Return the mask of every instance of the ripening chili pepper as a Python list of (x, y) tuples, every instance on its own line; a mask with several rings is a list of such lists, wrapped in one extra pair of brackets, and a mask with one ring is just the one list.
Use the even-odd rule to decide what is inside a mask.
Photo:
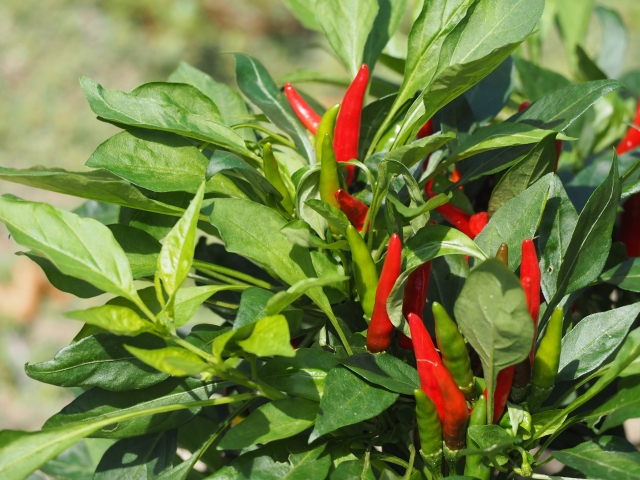
[[(404, 318), (407, 318), (410, 312), (422, 317), (423, 312), (426, 301), (429, 283), (431, 262), (430, 261), (423, 264), (411, 273), (407, 279), (404, 291), (403, 300), (403, 305), (402, 309)], [(400, 347), (407, 350), (413, 350), (413, 345), (412, 340), (401, 332), (399, 332), (397, 340)]]
[(640, 194), (634, 194), (626, 200), (623, 206), (623, 212), (621, 216), (619, 235), (619, 240), (625, 244), (628, 257), (640, 257)]
[(383, 351), (390, 347), (394, 327), (387, 312), (387, 300), (401, 272), (402, 260), (402, 243), (399, 236), (394, 233), (391, 237), (389, 242), (385, 259), (376, 291), (374, 308), (369, 325), (367, 330), (366, 343), (368, 351), (372, 353), (378, 353)]
[(542, 339), (536, 353), (533, 365), (531, 404), (532, 412), (535, 413), (543, 402), (550, 394), (558, 371), (561, 348), (563, 321), (564, 314), (562, 307), (557, 307), (552, 314), (548, 323), (545, 334)]
[[(481, 480), (489, 480), (491, 476), (491, 468), (483, 462), (483, 456), (479, 455), (470, 455), (466, 457), (464, 473), (465, 476), (477, 478)], [(487, 403), (485, 395), (481, 395), (477, 401), (470, 415), (469, 423), (469, 427), (474, 426), (481, 426), (486, 425), (487, 409)], [(472, 449), (479, 449), (479, 445), (474, 441), (467, 432), (467, 448)]]
[(273, 153), (272, 146), (270, 143), (266, 143), (263, 148), (263, 157), (265, 178), (276, 188), (283, 198), (280, 203), (287, 212), (291, 214), (293, 213), (293, 202), (290, 193), (286, 187), (279, 171), (278, 164)]
[(291, 83), (287, 82), (284, 86), (284, 91), (287, 99), (291, 107), (296, 115), (302, 123), (311, 133), (316, 134), (321, 119), (320, 115), (313, 110), (294, 87)]
[(335, 198), (339, 205), (340, 210), (345, 214), (353, 226), (360, 232), (364, 225), (369, 208), (368, 206), (342, 189), (338, 189), (334, 194)]
[(469, 237), (473, 239), (478, 235), (479, 235), (487, 224), (489, 220), (487, 212), (478, 212), (470, 217), (469, 222), (469, 229), (473, 235)]
[[(466, 235), (473, 239), (475, 236), (469, 227), (470, 215), (450, 203), (446, 203), (436, 208), (436, 209), (444, 219)], [(428, 198), (434, 198), (437, 194), (433, 190), (433, 178), (425, 185), (425, 190)]]
[(434, 301), (432, 308), (435, 324), (437, 344), (441, 354), (444, 366), (451, 375), (455, 382), (463, 393), (466, 399), (470, 402), (474, 397), (474, 377), (471, 368), (470, 359), (465, 341), (460, 332), (456, 324), (447, 313), (443, 306)]
[[(454, 184), (458, 182), (462, 177), (461, 173), (460, 172), (457, 168), (458, 167), (454, 166), (450, 179)], [(463, 186), (458, 187), (462, 190), (463, 188)]]
[(509, 266), (508, 253), (508, 246), (506, 243), (502, 243), (498, 249), (496, 253), (496, 258), (501, 261), (504, 265), (508, 267)]
[(640, 100), (639, 100), (636, 108), (636, 112), (633, 119), (634, 126), (630, 126), (627, 131), (625, 135), (622, 139), (618, 145), (616, 149), (618, 155), (620, 155), (635, 148), (640, 145), (640, 130), (636, 126), (640, 126)]
[(430, 119), (422, 126), (417, 135), (417, 138), (420, 139), (425, 137), (430, 136), (434, 133), (433, 121), (434, 120)]
[(442, 474), (442, 427), (438, 412), (433, 401), (421, 390), (417, 389), (413, 392), (416, 400), (416, 417), (421, 448), (420, 453), (431, 474), (436, 478), (440, 478)]
[(329, 134), (330, 137), (333, 137), (336, 120), (341, 105), (338, 103), (329, 108), (322, 117), (318, 127), (315, 139), (315, 149), (317, 162), (321, 162), (322, 158), (322, 151), (325, 134)]
[(458, 450), (464, 446), (468, 412), (466, 401), (464, 396), (443, 364), (437, 352), (421, 318), (411, 312), (407, 318), (410, 327), (422, 390), (429, 396), (436, 406), (443, 426), (443, 437), (445, 445), (450, 451)]
[[(365, 95), (369, 80), (369, 70), (366, 64), (363, 64), (358, 73), (346, 92), (336, 121), (333, 143), (337, 161), (344, 162), (358, 158), (359, 139), (362, 109)], [(351, 184), (355, 176), (355, 166), (348, 166), (347, 185)]]
[(378, 276), (375, 264), (364, 240), (358, 231), (352, 225), (348, 225), (346, 235), (351, 250), (354, 279), (362, 307), (367, 320), (371, 318), (374, 309), (378, 280)]
[(320, 173), (319, 188), (321, 200), (340, 210), (340, 205), (336, 199), (334, 194), (340, 187), (339, 177), (337, 164), (333, 149), (330, 135), (326, 132), (323, 142), (322, 154), (323, 160), (320, 166)]
[[(513, 365), (502, 369), (498, 374), (496, 382), (496, 386), (493, 401), (494, 399), (493, 419), (492, 424), (497, 424), (504, 411), (511, 389), (515, 366)], [(487, 391), (485, 388), (484, 394), (488, 399)]]

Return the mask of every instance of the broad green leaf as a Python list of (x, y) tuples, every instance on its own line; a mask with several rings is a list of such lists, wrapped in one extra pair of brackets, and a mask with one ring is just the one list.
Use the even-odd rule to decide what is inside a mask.
[(85, 77), (80, 77), (80, 84), (93, 112), (100, 117), (115, 123), (156, 130), (172, 132), (229, 149), (239, 154), (258, 160), (257, 156), (247, 149), (242, 138), (233, 130), (220, 122), (220, 113), (216, 105), (207, 96), (191, 85), (159, 82), (141, 85), (129, 93), (105, 89), (96, 82)]
[(359, 139), (358, 146), (359, 148), (358, 159), (366, 159), (366, 154), (378, 130), (385, 120), (393, 105), (397, 95), (392, 94), (374, 101), (368, 104), (362, 109)]
[(183, 216), (173, 228), (165, 239), (162, 248), (158, 257), (157, 274), (162, 281), (164, 288), (171, 300), (183, 282), (187, 277), (192, 264), (196, 240), (197, 224), (205, 186), (203, 182), (187, 210)]
[(363, 353), (339, 360), (344, 366), (356, 373), (369, 382), (379, 385), (393, 392), (409, 395), (413, 395), (414, 390), (420, 388), (420, 382), (417, 370), (403, 362), (393, 355), (374, 355), (367, 353)]
[[(563, 424), (566, 419), (567, 415), (562, 413), (562, 410), (548, 410), (543, 412), (533, 414), (532, 416), (533, 434), (538, 438), (540, 438), (551, 435), (557, 431)], [(549, 420), (551, 420), (554, 419), (554, 423), (549, 424)]]
[(119, 440), (106, 451), (95, 471), (94, 480), (112, 480), (118, 478), (138, 479), (149, 478), (155, 478), (162, 472), (171, 467), (178, 446), (177, 439), (177, 433), (174, 429), (164, 432), (128, 439)]
[(330, 226), (338, 230), (342, 236), (346, 236), (346, 230), (351, 223), (346, 215), (342, 211), (327, 203), (321, 200), (315, 199), (310, 199), (305, 202), (307, 206), (316, 212), (327, 221)]
[(470, 426), (468, 433), (470, 438), (477, 444), (480, 449), (485, 449), (493, 447), (497, 445), (507, 445), (512, 444), (517, 440), (501, 427), (497, 425), (483, 425), (479, 426), (475, 426)]
[(334, 275), (320, 278), (309, 278), (298, 282), (286, 290), (278, 292), (272, 297), (268, 301), (264, 312), (268, 315), (276, 315), (303, 295), (310, 288), (330, 286), (347, 280), (349, 277), (342, 275)]
[[(636, 382), (630, 382), (624, 381), (619, 383), (619, 389), (617, 393), (586, 416), (587, 424), (599, 434), (609, 429), (623, 424), (626, 420), (634, 418), (640, 418), (640, 384)], [(600, 421), (602, 417), (606, 417), (603, 423), (599, 427), (595, 427)]]
[(315, 8), (316, 0), (283, 0), (284, 3), (291, 12), (300, 22), (305, 28), (312, 30), (321, 31), (321, 28), (315, 17)]
[(556, 163), (555, 134), (550, 134), (545, 137), (537, 144), (533, 148), (524, 158), (512, 166), (500, 179), (492, 191), (488, 209), (489, 216), (491, 216), (509, 200), (519, 195), (545, 175), (554, 171), (554, 168)]
[(169, 347), (152, 350), (142, 349), (126, 345), (125, 348), (138, 359), (150, 366), (160, 371), (173, 376), (183, 376), (196, 375), (207, 369), (208, 365), (196, 354), (190, 351), (180, 347)]
[(606, 8), (598, 5), (594, 10), (595, 15), (600, 24), (602, 32), (606, 32), (606, 35), (602, 35), (600, 47), (596, 61), (599, 68), (608, 75), (609, 78), (618, 78), (624, 64), (624, 59), (628, 44), (628, 32), (618, 12), (612, 9)]
[(624, 290), (636, 292), (640, 292), (640, 259), (636, 258), (630, 258), (622, 263), (611, 268), (600, 275), (599, 281), (606, 282), (615, 285)]
[(157, 258), (162, 246), (156, 239), (145, 231), (128, 226), (119, 224), (108, 225), (108, 227), (115, 239), (120, 245), (125, 253), (131, 267), (133, 278), (136, 279), (153, 276), (156, 271), (157, 263)]
[(515, 66), (519, 76), (523, 91), (528, 101), (535, 102), (550, 93), (570, 85), (570, 81), (562, 75), (551, 70), (547, 70), (525, 60), (519, 56), (515, 55), (513, 57)]
[(438, 207), (445, 204), (451, 199), (452, 195), (451, 192), (447, 195), (441, 193), (428, 200), (424, 204), (419, 207), (408, 207), (401, 203), (399, 199), (389, 193), (387, 196), (387, 200), (391, 203), (397, 212), (406, 219), (412, 219), (428, 212), (432, 211)]
[(73, 212), (82, 218), (92, 218), (99, 221), (105, 225), (108, 225), (118, 223), (120, 208), (120, 206), (94, 200), (88, 200), (79, 207), (73, 210)]
[(556, 4), (557, 19), (557, 23), (565, 48), (571, 66), (575, 68), (576, 64), (575, 49), (583, 40), (589, 24), (594, 0), (564, 0)]
[(516, 197), (508, 201), (493, 216), (479, 235), (475, 238), (475, 242), (489, 258), (494, 256), (501, 244), (506, 243), (509, 248), (509, 267), (513, 272), (521, 262), (521, 245), (523, 240), (533, 238), (540, 222), (552, 179), (554, 175), (551, 173), (542, 178), (535, 184)]
[(407, 6), (408, 0), (375, 0), (379, 8), (374, 22), (367, 39), (364, 50), (363, 62), (373, 69), (381, 53), (387, 44), (394, 35), (399, 27), (405, 13)]
[(182, 288), (177, 291), (174, 310), (174, 323), (175, 327), (180, 327), (186, 325), (190, 319), (194, 316), (200, 306), (213, 295), (221, 291), (238, 290), (245, 290), (246, 286), (228, 285), (206, 285), (204, 286)]
[(302, 398), (287, 398), (268, 403), (255, 410), (239, 424), (229, 430), (217, 446), (217, 450), (239, 450), (257, 444), (265, 444), (275, 440), (288, 438), (302, 432), (314, 424), (319, 407), (318, 403)]
[(0, 200), (0, 217), (17, 243), (32, 249), (50, 259), (61, 272), (86, 281), (104, 291), (129, 298), (135, 301), (139, 300), (134, 285), (130, 266), (124, 253), (107, 227), (92, 219), (83, 219), (72, 213), (55, 208), (47, 204), (12, 199), (2, 196)]
[[(251, 287), (242, 293), (240, 304), (233, 326), (234, 331), (244, 326), (255, 322), (268, 315), (266, 306), (275, 293), (258, 287)], [(295, 307), (287, 306), (280, 313), (286, 317), (291, 332), (298, 330), (303, 316), (303, 311)]]
[(621, 437), (603, 436), (586, 442), (572, 448), (554, 452), (553, 456), (562, 463), (587, 475), (591, 478), (601, 478), (609, 480), (629, 480), (640, 479), (640, 454), (634, 446)]
[[(316, 19), (323, 30), (332, 48), (347, 68), (352, 78), (355, 77), (363, 62), (364, 48), (379, 10), (377, 0), (317, 0), (315, 8)], [(373, 69), (373, 65), (369, 65), (369, 69)]]
[(488, 259), (470, 272), (454, 308), (455, 317), (464, 336), (480, 357), (483, 367), (489, 397), (487, 403), (487, 419), (493, 419), (493, 396), (496, 378), (500, 370), (521, 361), (527, 357), (534, 339), (534, 330), (528, 310), (525, 296), (519, 281), (499, 259)]
[(102, 305), (104, 306), (94, 307), (84, 310), (79, 310), (66, 313), (65, 316), (68, 318), (81, 321), (101, 328), (117, 335), (122, 335), (135, 336), (145, 332), (149, 332), (154, 331), (154, 324), (148, 320), (143, 319), (133, 310), (126, 307), (114, 305)]
[(473, 119), (480, 124), (484, 124), (497, 116), (498, 114), (508, 103), (514, 88), (514, 65), (511, 55), (486, 77), (464, 93), (464, 98), (467, 102), (473, 115)]
[(430, 278), (430, 289), (429, 298), (442, 304), (446, 311), (452, 312), (457, 298), (463, 287), (466, 278), (469, 272), (468, 260), (462, 255), (449, 255), (435, 258), (431, 263)]
[(144, 334), (134, 338), (128, 338), (107, 333), (99, 333), (84, 338), (60, 350), (53, 359), (45, 362), (25, 365), (25, 371), (28, 376), (41, 382), (64, 387), (84, 387), (95, 386), (112, 391), (122, 391), (139, 389), (148, 387), (166, 379), (167, 375), (148, 367), (133, 356), (125, 349), (125, 345), (147, 349), (162, 348), (167, 344), (156, 336)]
[(206, 170), (206, 174), (207, 178), (211, 178), (207, 184), (211, 183), (215, 178), (224, 177), (217, 174), (223, 172), (228, 176), (236, 176), (248, 182), (251, 186), (259, 191), (264, 195), (273, 195), (276, 201), (280, 201), (282, 196), (275, 187), (271, 185), (265, 177), (238, 156), (232, 153), (220, 150), (216, 150), (210, 158)]
[[(59, 478), (67, 480), (79, 480), (92, 479), (97, 466), (105, 452), (114, 442), (104, 439), (83, 439), (61, 453), (57, 456), (40, 467), (39, 471), (53, 478)], [(29, 479), (38, 478), (35, 474), (28, 477)]]
[(602, 80), (607, 79), (607, 76), (599, 68), (595, 63), (588, 55), (580, 45), (575, 46), (576, 51), (577, 61), (579, 76), (583, 78), (585, 81)]
[(301, 348), (295, 350), (295, 356), (287, 358), (279, 357), (270, 360), (258, 370), (259, 378), (278, 390), (314, 401), (319, 401), (323, 394), (324, 382), (328, 372), (339, 364), (334, 355), (319, 349)]
[(640, 313), (640, 302), (615, 309), (590, 315), (582, 319), (562, 340), (562, 348), (560, 357), (558, 374), (556, 378), (557, 382), (574, 380), (594, 370), (608, 358), (623, 341), (632, 325)]
[(348, 243), (344, 240), (340, 240), (332, 243), (328, 243), (317, 236), (315, 234), (308, 223), (302, 220), (293, 220), (285, 225), (280, 231), (294, 244), (306, 248), (324, 248), (332, 250), (343, 249), (348, 248)]
[(273, 315), (264, 317), (257, 321), (250, 336), (244, 340), (238, 341), (238, 345), (245, 351), (261, 357), (273, 356), (275, 355), (291, 357), (296, 354), (290, 343), (290, 338), (289, 329), (286, 318), (282, 315)]
[(457, 138), (454, 132), (445, 132), (429, 136), (405, 146), (390, 151), (384, 158), (384, 160), (394, 160), (403, 164), (408, 168), (412, 167), (431, 153), (438, 149), (451, 140)]
[(360, 459), (354, 460), (347, 460), (340, 463), (335, 470), (331, 473), (330, 480), (352, 479), (363, 480), (375, 480), (375, 476), (372, 470), (370, 463), (366, 462), (364, 456)]
[(320, 171), (318, 167), (317, 169), (310, 169), (303, 174), (297, 187), (296, 198), (297, 196), (297, 208), (298, 216), (309, 224), (321, 239), (325, 239), (325, 232), (328, 226), (327, 220), (309, 205), (306, 202), (310, 200), (320, 200), (319, 183)]
[(278, 127), (291, 136), (299, 153), (311, 164), (315, 163), (315, 154), (306, 131), (293, 112), (283, 94), (278, 88), (262, 64), (250, 56), (234, 52), (236, 63), (236, 80), (241, 91)]
[(330, 371), (325, 380), (324, 393), (321, 399), (316, 424), (309, 440), (312, 441), (321, 436), (344, 426), (351, 425), (377, 416), (383, 412), (396, 401), (399, 395), (386, 390), (371, 386), (344, 367), (336, 367)]

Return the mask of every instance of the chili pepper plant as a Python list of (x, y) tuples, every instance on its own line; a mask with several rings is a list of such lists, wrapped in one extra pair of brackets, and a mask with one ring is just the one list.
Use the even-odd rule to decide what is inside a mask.
[[(77, 397), (35, 432), (0, 432), (0, 479), (24, 479), (37, 469), (54, 478), (271, 479), (552, 478), (537, 468), (557, 459), (564, 478), (640, 479), (640, 453), (624, 438), (623, 421), (640, 416), (639, 223), (640, 112), (633, 118), (636, 100), (618, 79), (608, 56), (593, 61), (578, 44), (574, 80), (540, 67), (537, 51), (544, 0), (481, 0), (425, 1), (414, 17), (405, 14), (406, 1), (318, 0), (314, 9), (303, 2), (287, 2), (307, 27), (323, 32), (347, 72), (335, 78), (305, 70), (274, 80), (259, 59), (235, 52), (237, 91), (184, 62), (163, 82), (146, 83), (130, 92), (109, 89), (85, 77), (79, 83), (96, 118), (122, 129), (95, 149), (82, 172), (54, 168), (0, 169), (1, 179), (88, 200), (74, 212), (8, 195), (0, 196), (0, 216), (12, 238), (57, 288), (83, 299), (97, 298), (89, 307), (64, 314), (78, 323), (78, 334), (52, 360), (25, 365), (30, 378), (62, 387), (74, 387)], [(342, 86), (340, 103), (331, 107), (318, 101), (308, 83), (325, 81)], [(402, 19), (415, 18), (406, 37), (396, 33)], [(406, 38), (406, 54), (386, 44)]]

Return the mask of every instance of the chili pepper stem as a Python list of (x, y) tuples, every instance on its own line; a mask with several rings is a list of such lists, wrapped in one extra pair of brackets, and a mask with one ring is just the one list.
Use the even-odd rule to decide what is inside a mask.
[(428, 472), (427, 478), (431, 478), (434, 480), (438, 480), (443, 478), (442, 473), (443, 464), (442, 457), (442, 450), (436, 453), (430, 454), (426, 454), (420, 449), (420, 454), (423, 461)]
[(445, 461), (447, 465), (448, 471), (448, 476), (462, 474), (464, 466), (463, 460), (464, 456), (460, 455), (460, 450), (453, 450), (449, 449), (446, 445), (443, 445), (443, 450)]

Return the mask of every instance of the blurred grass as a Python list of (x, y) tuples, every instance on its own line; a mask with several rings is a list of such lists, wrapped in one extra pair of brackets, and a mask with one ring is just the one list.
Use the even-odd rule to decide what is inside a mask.
[[(233, 58), (223, 52), (241, 51), (253, 55), (265, 64), (274, 78), (301, 67), (326, 72), (342, 72), (341, 67), (321, 36), (303, 29), (279, 0), (21, 0), (1, 0), (0, 5), (0, 166), (24, 168), (40, 164), (79, 170), (98, 144), (118, 130), (113, 126), (97, 121), (86, 103), (77, 81), (79, 76), (87, 76), (112, 89), (129, 90), (144, 82), (164, 80), (183, 59), (210, 74), (217, 80), (233, 83)], [(62, 307), (46, 303), (32, 325), (23, 325), (8, 316), (0, 317), (0, 428), (37, 428), (73, 396), (71, 391), (38, 383), (27, 378), (23, 370), (24, 363), (48, 360), (75, 335), (80, 325), (61, 317)], [(640, 68), (640, 0), (600, 0), (598, 4), (619, 10), (630, 32), (626, 70)], [(12, 193), (30, 200), (47, 201), (63, 208), (75, 208), (82, 200), (1, 182), (0, 193)], [(567, 74), (566, 58), (558, 34), (554, 31), (544, 45), (543, 65)], [(5, 228), (0, 224), (0, 282), (7, 282), (18, 246), (9, 239)], [(314, 86), (311, 91), (327, 105), (342, 93), (334, 88)], [(586, 47), (597, 45), (599, 32), (593, 24)], [(69, 308), (82, 308), (87, 302), (77, 300)]]

